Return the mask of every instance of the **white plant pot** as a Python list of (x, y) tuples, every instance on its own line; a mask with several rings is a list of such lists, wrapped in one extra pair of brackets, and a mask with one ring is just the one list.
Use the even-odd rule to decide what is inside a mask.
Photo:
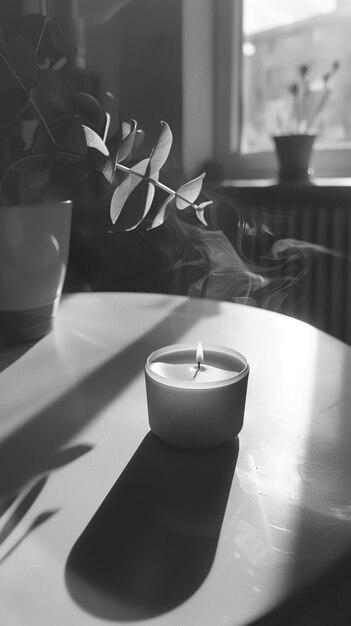
[(44, 336), (51, 330), (54, 318), (61, 296), (68, 261), (72, 212), (72, 201), (50, 201), (42, 203), (11, 206), (0, 206), (0, 342), (7, 343), (32, 340)]

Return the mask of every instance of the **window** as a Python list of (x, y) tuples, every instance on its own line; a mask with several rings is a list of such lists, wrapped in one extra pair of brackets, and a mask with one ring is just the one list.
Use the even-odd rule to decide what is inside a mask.
[[(227, 67), (226, 80), (221, 79), (221, 89), (217, 88), (216, 133), (221, 138), (217, 145), (217, 158), (225, 168), (225, 175), (231, 178), (262, 177), (273, 177), (277, 168), (273, 148), (272, 135), (277, 132), (277, 118), (288, 105), (289, 95), (288, 86), (298, 79), (299, 66), (306, 65), (313, 92), (316, 99), (323, 88), (325, 75), (337, 60), (341, 68), (332, 76), (332, 86), (327, 103), (318, 119), (318, 140), (315, 145), (314, 164), (316, 175), (322, 177), (351, 175), (351, 2), (347, 0), (251, 0), (221, 0), (215, 8), (217, 29), (217, 67), (223, 75), (223, 65)], [(227, 132), (222, 131), (225, 119)], [(227, 112), (227, 117), (218, 114)], [(223, 101), (229, 102), (227, 109)]]

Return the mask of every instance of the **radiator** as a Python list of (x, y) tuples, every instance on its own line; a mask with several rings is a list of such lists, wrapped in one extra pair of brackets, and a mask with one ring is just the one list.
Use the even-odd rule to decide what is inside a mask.
[(290, 227), (291, 231), (288, 235), (307, 242), (312, 242), (325, 249), (324, 251), (314, 250), (309, 289), (298, 307), (299, 315), (319, 328), (351, 344), (351, 210), (346, 206), (328, 206), (306, 206), (297, 211), (290, 210)]
[[(260, 293), (251, 293), (249, 288), (246, 303), (270, 308), (304, 321), (351, 345), (351, 187), (325, 187), (311, 186), (291, 188), (278, 185), (264, 188), (253, 185), (242, 187), (221, 185), (213, 188), (210, 197), (215, 203), (206, 215), (210, 230), (223, 233), (227, 241), (247, 264), (248, 273), (271, 275), (267, 270), (267, 259), (275, 242), (282, 240), (294, 240), (305, 243), (311, 263), (306, 263), (306, 275), (289, 289), (282, 280), (285, 297), (282, 301), (277, 297), (276, 301), (260, 298)], [(233, 286), (232, 290), (216, 288), (216, 281), (220, 275), (220, 265), (213, 274), (212, 289), (198, 290), (195, 295), (206, 296), (245, 302), (236, 279), (235, 271), (230, 275), (230, 257), (226, 266)], [(193, 251), (199, 242), (191, 242), (189, 257), (185, 256), (185, 269), (192, 260)], [(193, 273), (186, 272), (184, 294), (192, 283)], [(217, 247), (226, 247), (225, 241), (218, 240)], [(294, 272), (293, 261), (288, 271)], [(279, 262), (275, 276), (279, 278)], [(222, 258), (219, 251), (217, 258)], [(236, 263), (234, 256), (231, 263)]]
[[(346, 205), (336, 206), (313, 204), (274, 206), (261, 205), (254, 208), (240, 206), (238, 212), (242, 219), (247, 220), (251, 224), (259, 224), (268, 230), (274, 239), (285, 238), (306, 242), (306, 247), (310, 245), (312, 263), (303, 279), (299, 298), (293, 290), (287, 297), (281, 308), (281, 312), (305, 321), (351, 345), (351, 206)], [(266, 246), (267, 242), (259, 243), (253, 237), (247, 249), (248, 257), (260, 263), (267, 252)]]

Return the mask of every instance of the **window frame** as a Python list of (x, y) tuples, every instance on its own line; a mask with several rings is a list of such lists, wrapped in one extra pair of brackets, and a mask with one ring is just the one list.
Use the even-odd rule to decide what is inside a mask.
[[(242, 97), (242, 54), (243, 32), (243, 0), (213, 0), (214, 54), (213, 75), (214, 93), (215, 98), (213, 127), (214, 131), (213, 145), (214, 149), (213, 154), (215, 163), (219, 166), (224, 178), (237, 179), (275, 179), (277, 172), (277, 162), (272, 143), (272, 151), (243, 154), (240, 150), (243, 102)], [(330, 178), (347, 177), (351, 175), (351, 145), (346, 145), (335, 148), (315, 147), (312, 157), (311, 166), (314, 170), (315, 176), (319, 178)], [(230, 144), (230, 117), (232, 108), (235, 112), (232, 146)]]

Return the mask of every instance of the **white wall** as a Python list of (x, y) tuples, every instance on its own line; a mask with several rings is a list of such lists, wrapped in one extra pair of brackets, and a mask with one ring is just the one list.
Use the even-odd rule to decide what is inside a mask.
[(192, 176), (197, 174), (203, 163), (213, 158), (213, 143), (214, 95), (213, 74), (214, 52), (213, 29), (213, 0), (183, 0), (183, 92), (182, 96), (183, 108), (183, 126), (182, 145), (183, 165), (186, 176)]
[[(203, 168), (203, 164), (213, 160), (215, 131), (214, 127), (216, 78), (214, 74), (215, 51), (214, 36), (215, 3), (222, 0), (131, 0), (116, 15), (103, 23), (96, 23), (87, 27), (86, 34), (87, 61), (89, 70), (99, 74), (101, 90), (111, 90), (120, 100), (124, 116), (134, 118), (153, 135), (158, 129), (159, 120), (163, 119), (170, 123), (174, 136), (174, 147), (172, 152), (187, 177), (197, 175)], [(88, 16), (90, 10), (96, 11), (96, 0), (79, 0)], [(104, 4), (108, 4), (110, 0), (104, 0)]]

